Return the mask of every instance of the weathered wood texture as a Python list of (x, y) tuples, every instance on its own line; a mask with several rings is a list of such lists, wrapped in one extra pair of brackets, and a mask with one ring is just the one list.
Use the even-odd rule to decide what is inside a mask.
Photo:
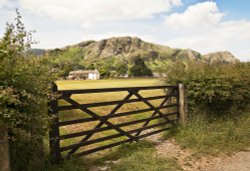
[[(50, 144), (51, 156), (54, 162), (59, 162), (66, 158), (74, 156), (80, 156), (89, 154), (125, 143), (130, 142), (136, 142), (141, 139), (151, 135), (171, 129), (177, 122), (178, 118), (183, 119), (184, 102), (183, 99), (183, 88), (180, 86), (160, 86), (116, 88), (95, 89), (75, 90), (64, 90), (58, 91), (55, 84), (52, 90), (56, 93), (61, 95), (55, 99), (52, 99), (49, 104), (49, 114), (51, 117), (52, 122), (50, 134)], [(88, 94), (89, 97), (93, 93), (108, 93), (110, 92), (127, 92), (127, 95), (121, 100), (112, 101), (112, 99), (104, 102), (97, 102), (86, 104), (81, 104), (76, 100), (72, 99), (71, 96), (75, 94)], [(63, 126), (73, 126), (71, 125), (91, 122), (95, 122), (99, 121), (93, 129), (60, 135), (59, 128)], [(76, 108), (91, 117), (85, 118), (59, 121), (59, 111), (71, 110)], [(116, 123), (109, 121), (110, 119), (134, 115), (142, 115), (146, 112), (152, 112), (151, 116), (145, 118), (139, 117), (135, 120), (129, 121), (125, 121), (121, 123)], [(135, 102), (143, 103), (147, 108), (130, 111), (120, 112), (119, 111), (124, 104), (133, 106)], [(166, 95), (156, 95), (152, 97), (143, 97), (140, 93), (141, 90), (162, 90)], [(105, 115), (101, 115), (90, 109), (94, 107), (101, 107), (103, 106), (114, 106), (110, 113)], [(86, 146), (114, 139), (120, 137), (124, 137), (118, 141), (112, 141), (108, 144), (102, 145), (92, 148), (84, 148)], [(80, 138), (77, 143), (69, 144), (71, 145), (62, 146), (60, 142), (69, 139), (76, 138)], [(115, 130), (116, 133), (111, 135), (96, 138), (94, 135), (109, 130)], [(157, 107), (149, 100), (163, 100)], [(124, 129), (124, 127), (133, 126), (137, 124), (143, 124), (140, 127), (136, 127), (129, 130)], [(70, 105), (58, 105), (58, 100), (63, 100)], [(159, 122), (151, 122), (154, 120), (159, 120)]]
[(183, 125), (185, 125), (187, 122), (188, 117), (187, 112), (187, 98), (185, 88), (183, 84), (178, 84), (179, 94), (178, 102), (179, 104), (179, 123)]
[(59, 127), (58, 105), (58, 100), (56, 96), (57, 90), (58, 89), (56, 83), (52, 84), (52, 91), (54, 94), (49, 103), (48, 104), (48, 113), (51, 118), (51, 128), (49, 133), (50, 139), (50, 151), (51, 157), (53, 162), (57, 162), (60, 161), (61, 157), (61, 155), (59, 151), (60, 149), (59, 132)]

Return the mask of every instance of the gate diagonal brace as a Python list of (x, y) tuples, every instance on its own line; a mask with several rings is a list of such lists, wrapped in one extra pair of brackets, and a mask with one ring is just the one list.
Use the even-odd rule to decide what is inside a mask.
[[(130, 139), (134, 141), (138, 141), (138, 138), (135, 137), (124, 131), (120, 128), (108, 121), (108, 117), (107, 120), (91, 111), (82, 105), (76, 102), (68, 97), (64, 97), (63, 99), (72, 105), (78, 108), (84, 112), (88, 114), (94, 118), (95, 118), (101, 121), (94, 129), (99, 128), (104, 124), (105, 124), (110, 127), (119, 132), (125, 136), (126, 136)], [(125, 101), (129, 99), (129, 98), (134, 94), (130, 93), (124, 98), (124, 100), (115, 107), (108, 115), (112, 115), (123, 105), (123, 101)], [(83, 138), (80, 142), (83, 142), (88, 140), (94, 133), (92, 134), (90, 134)], [(79, 147), (77, 147), (73, 149), (67, 154), (67, 157), (71, 157), (69, 156), (74, 153)]]
[(173, 124), (169, 118), (165, 116), (164, 115), (161, 111), (160, 113), (160, 110), (155, 108), (151, 103), (144, 99), (141, 95), (136, 92), (134, 92), (134, 95), (139, 99), (142, 101), (148, 106), (161, 116), (163, 118), (170, 123), (172, 123)]
[[(160, 107), (164, 106), (164, 104), (171, 100), (171, 97), (168, 97), (164, 99), (159, 106)], [(142, 128), (146, 127), (150, 122), (152, 120), (150, 120), (146, 121), (143, 125)], [(135, 136), (139, 136), (140, 134), (143, 130), (143, 129), (139, 131), (135, 134)], [(155, 112), (150, 116), (150, 118), (154, 117), (157, 113), (157, 111), (153, 111)], [(166, 94), (168, 95), (174, 92), (173, 88), (169, 93)]]

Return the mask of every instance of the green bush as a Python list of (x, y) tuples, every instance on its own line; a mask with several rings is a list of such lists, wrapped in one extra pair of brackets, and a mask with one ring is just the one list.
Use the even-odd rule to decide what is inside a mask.
[(249, 75), (250, 71), (250, 63), (242, 63), (222, 65), (212, 65), (204, 63), (200, 63), (176, 63), (172, 66), (166, 71), (167, 75), (165, 80), (168, 84), (172, 84), (183, 83), (187, 87), (188, 91), (188, 98), (189, 106), (191, 109), (199, 107), (212, 112), (213, 113), (220, 113), (218, 114), (228, 113), (228, 111), (242, 111), (248, 108), (250, 103), (250, 79)]
[(29, 55), (28, 53), (31, 43), (31, 33), (26, 31), (22, 23), (20, 14), (17, 12), (16, 24), (7, 24), (6, 32), (0, 40), (0, 116), (0, 120), (9, 128), (11, 160), (12, 170), (30, 170), (39, 168), (43, 161), (43, 136), (47, 127), (47, 97), (50, 93), (50, 82), (52, 82), (53, 77), (50, 68), (45, 65), (42, 58), (36, 58)]

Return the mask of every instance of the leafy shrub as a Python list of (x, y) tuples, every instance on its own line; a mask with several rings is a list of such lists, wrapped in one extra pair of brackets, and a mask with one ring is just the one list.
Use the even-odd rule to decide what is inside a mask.
[(168, 84), (172, 84), (183, 83), (187, 87), (188, 91), (188, 97), (189, 107), (192, 109), (196, 107), (200, 107), (213, 112), (213, 113), (217, 113), (222, 114), (229, 111), (240, 111), (244, 110), (248, 108), (250, 103), (250, 79), (249, 75), (250, 71), (250, 63), (242, 63), (222, 65), (212, 65), (204, 63), (181, 63), (179, 62), (170, 67), (166, 72), (165, 70), (167, 76), (165, 80)]
[(9, 128), (12, 170), (31, 170), (35, 168), (39, 168), (39, 164), (42, 164), (43, 148), (43, 139), (42, 137), (45, 132), (47, 123), (47, 97), (50, 93), (50, 88), (49, 83), (52, 81), (53, 77), (51, 73), (51, 69), (45, 65), (43, 59), (30, 56), (27, 52), (31, 44), (31, 33), (26, 31), (22, 23), (20, 14), (17, 12), (16, 24), (7, 24), (6, 32), (0, 40), (0, 109), (0, 120)]

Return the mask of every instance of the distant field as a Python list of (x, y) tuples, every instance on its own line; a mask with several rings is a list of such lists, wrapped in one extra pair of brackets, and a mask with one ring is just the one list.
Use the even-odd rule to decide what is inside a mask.
[(125, 87), (146, 86), (150, 86), (159, 85), (160, 83), (158, 79), (108, 79), (104, 80), (69, 80), (57, 81), (58, 88), (59, 90), (74, 89), (85, 89), (104, 88)]

